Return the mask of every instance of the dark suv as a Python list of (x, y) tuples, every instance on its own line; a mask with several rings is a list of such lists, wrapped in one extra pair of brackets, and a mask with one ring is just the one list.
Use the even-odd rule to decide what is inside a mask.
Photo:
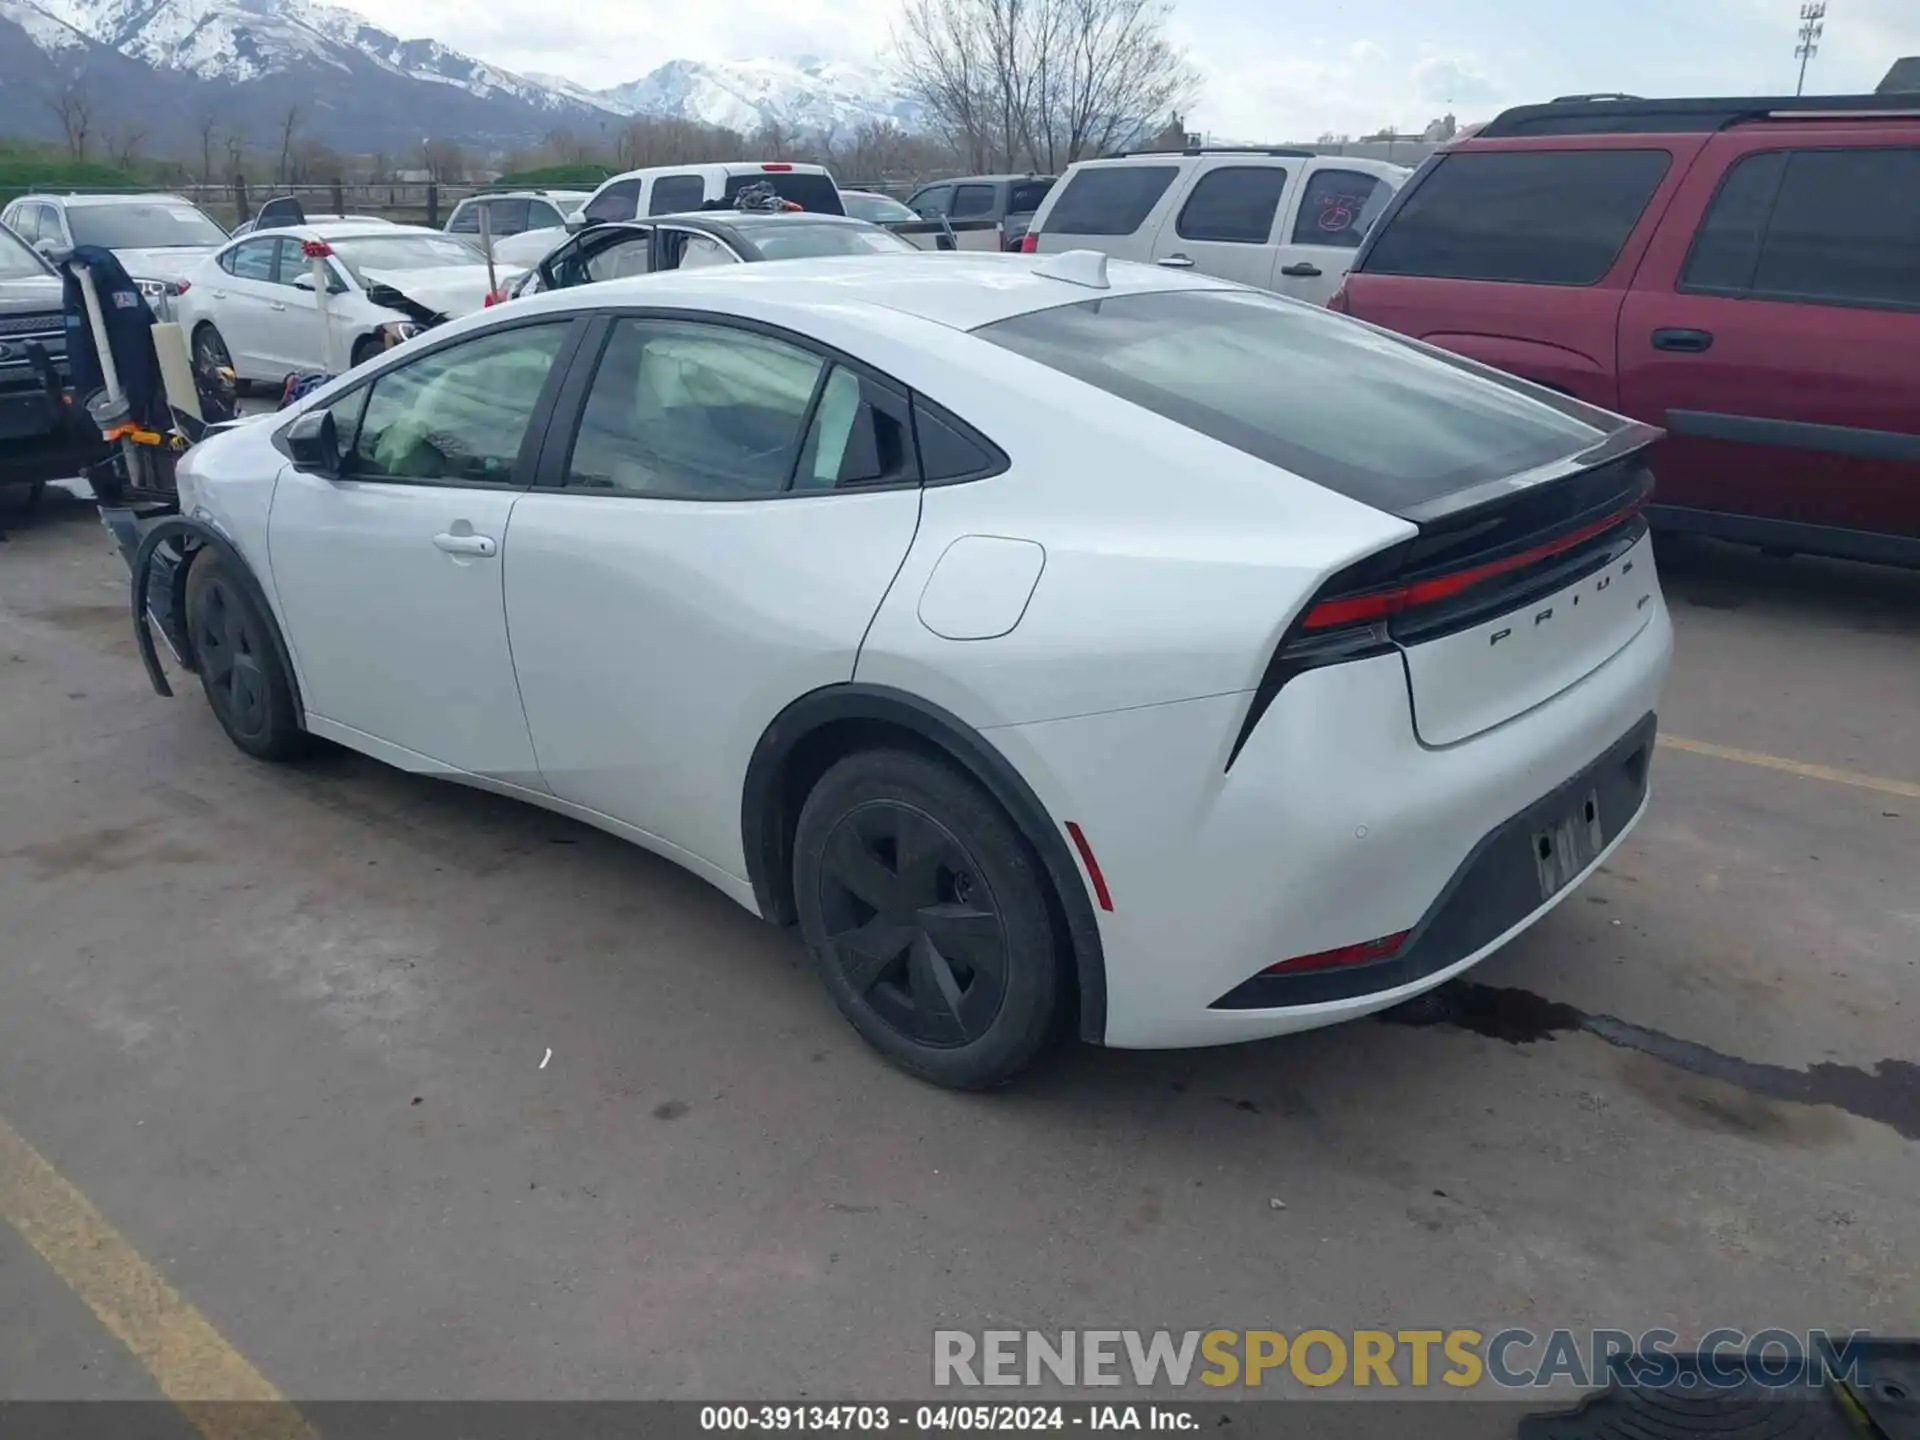
[(1042, 174), (971, 176), (939, 181), (922, 187), (912, 195), (906, 204), (924, 219), (971, 220), (992, 220), (1000, 225), (1002, 250), (1017, 250), (1041, 204), (1058, 177)]
[(1920, 566), (1920, 95), (1790, 99), (1655, 100), (1575, 98), (1511, 110), (1430, 159), (1403, 187), (1364, 241), (1333, 307), (1663, 428), (1655, 524), (1783, 549)]
[(38, 498), (46, 480), (70, 477), (105, 453), (98, 438), (68, 424), (59, 394), (50, 392), (47, 377), (29, 361), (31, 344), (45, 349), (61, 387), (66, 383), (63, 284), (51, 266), (12, 231), (0, 225), (0, 490), (22, 489), (30, 502)]

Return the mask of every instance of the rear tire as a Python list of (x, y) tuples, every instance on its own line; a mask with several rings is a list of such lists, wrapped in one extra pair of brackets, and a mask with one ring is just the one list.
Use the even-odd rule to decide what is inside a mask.
[(898, 1067), (938, 1085), (974, 1091), (1004, 1085), (1032, 1062), (1054, 1036), (1066, 992), (1042, 867), (1024, 838), (990, 797), (948, 766), (913, 753), (884, 750), (857, 753), (835, 764), (817, 783), (799, 814), (794, 843), (794, 889), (800, 927), (833, 1000), (864, 1039)]
[(293, 760), (306, 752), (310, 738), (298, 722), (290, 681), (273, 642), (268, 620), (216, 554), (205, 550), (195, 560), (186, 580), (185, 597), (188, 630), (205, 694), (219, 724), (238, 748), (256, 758), (271, 761)]
[(202, 323), (194, 330), (192, 359), (195, 370), (204, 375), (209, 383), (217, 385), (216, 370), (223, 368), (234, 374), (234, 393), (237, 398), (248, 393), (248, 384), (238, 376), (223, 338), (211, 320)]

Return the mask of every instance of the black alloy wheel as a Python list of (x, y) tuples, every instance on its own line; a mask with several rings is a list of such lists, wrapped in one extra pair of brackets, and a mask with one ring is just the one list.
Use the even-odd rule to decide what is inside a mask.
[(876, 799), (844, 815), (830, 834), (821, 861), (820, 904), (826, 935), (847, 985), (890, 1027), (917, 1044), (947, 1049), (981, 1039), (998, 1015), (1005, 996), (1008, 971), (1007, 935), (989, 886), (976, 876), (977, 862), (949, 830), (924, 811), (909, 804)]
[(188, 576), (186, 599), (190, 640), (208, 701), (223, 729), (239, 748), (261, 759), (288, 759), (302, 751), (307, 737), (296, 721), (290, 686), (265, 620), (246, 592), (210, 552), (197, 557)]
[(1069, 983), (1063, 978), (1044, 871), (1024, 837), (991, 797), (958, 770), (930, 756), (878, 749), (854, 754), (836, 763), (816, 784), (801, 811), (794, 838), (794, 893), (803, 935), (838, 1006), (865, 1039), (901, 1068), (938, 1084), (965, 1089), (991, 1088), (1009, 1080), (1035, 1058), (1059, 1030)]

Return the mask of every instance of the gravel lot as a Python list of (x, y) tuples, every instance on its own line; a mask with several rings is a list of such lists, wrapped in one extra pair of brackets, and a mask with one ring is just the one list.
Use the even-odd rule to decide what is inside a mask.
[[(1071, 1051), (1012, 1094), (964, 1098), (909, 1081), (864, 1050), (801, 963), (800, 947), (661, 860), (547, 814), (333, 753), (293, 770), (253, 764), (227, 744), (191, 681), (171, 702), (149, 692), (129, 634), (125, 576), (89, 506), (58, 493), (0, 547), (0, 1179), (30, 1144), (92, 1212), (281, 1391), (293, 1397), (907, 1396), (927, 1391), (934, 1328), (1449, 1325), (1920, 1328), (1920, 576), (1696, 546), (1661, 555), (1680, 635), (1649, 819), (1587, 890), (1437, 1003), (1413, 1015), (1204, 1054)], [(138, 1262), (54, 1265), (0, 1182), (0, 1398), (155, 1395), (155, 1372), (107, 1328)]]

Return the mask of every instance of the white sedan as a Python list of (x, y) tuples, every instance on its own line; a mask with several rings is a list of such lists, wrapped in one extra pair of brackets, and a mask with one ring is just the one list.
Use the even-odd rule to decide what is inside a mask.
[[(478, 248), (438, 231), (375, 220), (351, 219), (259, 231), (243, 236), (196, 263), (172, 308), (199, 368), (230, 367), (240, 380), (276, 382), (295, 371), (345, 370), (399, 341), (450, 319), (483, 308), (489, 292), (489, 270)], [(331, 363), (324, 351), (313, 262), (303, 248), (311, 241), (324, 241), (332, 253), (324, 261), (327, 284), (327, 320), (332, 342)], [(503, 286), (520, 272), (496, 267), (496, 283)]]
[(1606, 858), (1643, 813), (1671, 632), (1642, 516), (1654, 430), (1323, 310), (1215, 280), (1070, 254), (848, 257), (677, 272), (540, 294), (454, 323), (323, 388), (281, 417), (211, 438), (184, 457), (179, 488), (200, 548), (184, 580), (189, 661), (236, 746), (281, 761), (318, 735), (398, 766), (517, 797), (610, 831), (686, 867), (759, 916), (799, 928), (836, 1003), (870, 1044), (913, 1074), (961, 1088), (1003, 1083), (1064, 1030), (1117, 1047), (1193, 1046), (1279, 1035), (1387, 1008), (1457, 975), (1545, 915)]

